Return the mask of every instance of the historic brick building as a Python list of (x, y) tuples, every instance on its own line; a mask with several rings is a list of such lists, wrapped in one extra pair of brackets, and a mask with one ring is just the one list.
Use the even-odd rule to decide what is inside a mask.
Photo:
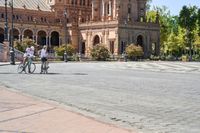
[[(123, 53), (127, 44), (134, 43), (142, 46), (146, 57), (150, 56), (152, 54), (159, 54), (160, 48), (160, 31), (159, 24), (157, 23), (146, 22), (146, 0), (73, 0), (14, 0), (14, 13), (13, 17), (14, 21), (14, 38), (17, 39), (22, 40), (27, 37), (35, 40), (40, 45), (47, 45), (51, 47), (55, 46), (59, 46), (65, 43), (70, 43), (76, 47), (77, 51), (87, 56), (90, 52), (90, 48), (99, 43), (101, 43), (108, 47), (111, 53), (118, 55)], [(0, 44), (4, 39), (5, 12), (4, 5), (5, 0), (0, 0)], [(11, 11), (8, 7), (9, 27), (11, 27)]]

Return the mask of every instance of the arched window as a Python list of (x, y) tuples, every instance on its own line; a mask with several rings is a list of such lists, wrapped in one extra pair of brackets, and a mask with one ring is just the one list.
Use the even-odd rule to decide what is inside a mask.
[(129, 2), (128, 7), (128, 14), (131, 14), (131, 4)]
[(109, 10), (110, 12), (110, 7), (108, 3), (107, 5), (107, 12), (108, 16), (110, 13)]
[(97, 34), (94, 38), (93, 44), (94, 46), (100, 43), (100, 39), (98, 35)]
[(141, 35), (140, 34), (137, 38), (137, 45), (141, 45), (139, 46), (143, 47), (143, 36)]

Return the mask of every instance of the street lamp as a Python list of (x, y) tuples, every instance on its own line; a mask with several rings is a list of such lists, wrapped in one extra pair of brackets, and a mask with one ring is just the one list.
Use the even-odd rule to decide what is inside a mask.
[(14, 45), (13, 28), (14, 30), (13, 19), (13, 0), (11, 0), (11, 3), (9, 3), (11, 8), (11, 33), (10, 44), (11, 48), (10, 53), (10, 64), (15, 65), (15, 52), (13, 44)]
[(8, 41), (8, 18), (7, 5), (7, 0), (5, 0), (5, 26), (4, 37), (4, 41)]
[(66, 44), (65, 48), (64, 57), (64, 61), (67, 62), (67, 11), (65, 7), (64, 14), (64, 34), (65, 46)]
[(65, 38), (65, 44), (67, 44), (67, 11), (65, 7), (64, 14), (64, 28), (65, 32), (64, 30), (65, 35), (64, 40)]

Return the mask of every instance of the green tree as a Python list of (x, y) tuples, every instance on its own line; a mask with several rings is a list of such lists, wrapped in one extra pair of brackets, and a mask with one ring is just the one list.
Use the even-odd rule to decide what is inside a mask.
[(166, 6), (161, 6), (163, 7), (154, 7), (152, 11), (148, 11), (147, 14), (147, 20), (151, 22), (154, 22), (155, 23), (158, 16), (160, 27), (160, 41), (161, 49), (161, 53), (164, 53), (165, 50), (164, 49), (165, 46), (164, 46), (168, 39), (168, 37), (170, 34), (172, 30), (172, 25), (171, 27), (172, 22), (176, 22), (177, 21), (172, 21), (172, 16), (170, 15), (170, 11), (168, 10)]
[(14, 41), (14, 48), (15, 48), (20, 51), (23, 52), (25, 52), (26, 48), (32, 46), (34, 46), (36, 49), (37, 46), (35, 42), (34, 41), (34, 40), (26, 38), (24, 39), (22, 40), (24, 41), (18, 41), (20, 40)]
[(95, 46), (91, 49), (91, 55), (94, 60), (103, 61), (107, 60), (110, 56), (110, 53), (108, 49), (102, 44), (99, 44)]
[(185, 48), (184, 40), (183, 37), (184, 39), (184, 34), (185, 30), (180, 27), (178, 27), (178, 29), (177, 33), (173, 32), (169, 33), (171, 34), (169, 35), (167, 40), (164, 45), (164, 50), (165, 50), (164, 52), (174, 56), (179, 57), (181, 56)]
[(147, 0), (146, 8), (148, 12), (149, 11), (151, 6), (150, 5), (152, 2), (152, 0)]
[(187, 6), (183, 6), (182, 10), (180, 11), (179, 18), (179, 24), (181, 27), (186, 29), (185, 40), (186, 44), (189, 48), (190, 61), (192, 58), (192, 45), (195, 41), (195, 31), (197, 28), (197, 21), (198, 19), (197, 8), (196, 6), (192, 6), (188, 7)]
[(67, 55), (72, 56), (75, 52), (75, 48), (70, 44), (65, 44), (59, 47), (54, 47), (54, 49), (58, 56), (63, 56), (65, 51), (67, 52)]
[(138, 46), (134, 44), (130, 44), (126, 49), (126, 53), (128, 58), (132, 60), (139, 58), (137, 57), (142, 57), (144, 53), (143, 50), (143, 48), (142, 47), (138, 45)]
[(197, 19), (198, 21), (197, 25), (198, 23), (197, 27), (198, 25), (198, 34), (200, 37), (200, 7), (198, 10), (198, 14)]

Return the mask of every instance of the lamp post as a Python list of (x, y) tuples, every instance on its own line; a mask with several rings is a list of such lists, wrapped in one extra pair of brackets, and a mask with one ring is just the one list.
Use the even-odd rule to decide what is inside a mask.
[(67, 11), (65, 7), (64, 14), (64, 34), (65, 46), (66, 44), (65, 48), (64, 57), (64, 61), (67, 62)]
[(5, 26), (4, 37), (4, 41), (8, 41), (8, 18), (7, 5), (7, 0), (5, 0)]
[(64, 31), (65, 29), (64, 33), (65, 35), (64, 34), (65, 44), (67, 44), (67, 11), (65, 7), (64, 14)]
[(10, 53), (10, 64), (15, 65), (15, 52), (13, 44), (14, 45), (13, 29), (14, 28), (13, 21), (13, 0), (11, 0), (10, 6), (11, 8), (11, 33), (10, 37), (11, 35), (10, 40), (10, 44), (11, 48)]

